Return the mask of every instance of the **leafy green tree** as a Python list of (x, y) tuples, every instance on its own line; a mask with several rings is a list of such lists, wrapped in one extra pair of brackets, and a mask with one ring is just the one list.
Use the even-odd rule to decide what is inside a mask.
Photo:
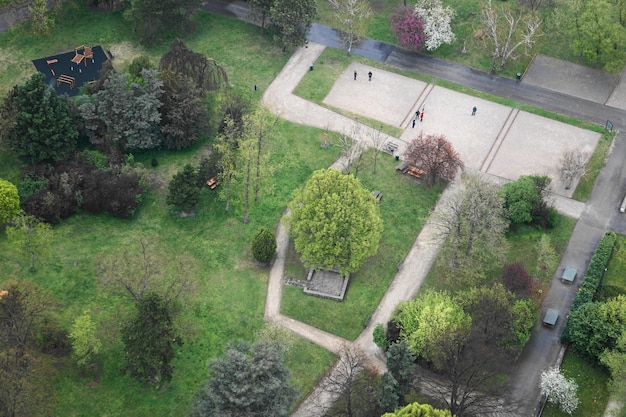
[(197, 174), (196, 169), (190, 164), (186, 164), (181, 171), (175, 174), (168, 187), (168, 194), (166, 200), (167, 204), (174, 206), (177, 210), (187, 212), (191, 211), (198, 202), (200, 197), (200, 188), (198, 188), (196, 184)]
[(259, 25), (261, 28), (261, 35), (263, 35), (265, 30), (266, 25), (270, 19), (271, 12), (271, 8), (275, 0), (251, 0), (247, 3), (249, 3), (250, 8), (249, 12), (252, 19), (259, 23)]
[(622, 295), (611, 299), (604, 303), (593, 302), (585, 303), (577, 309), (570, 312), (568, 317), (569, 339), (573, 348), (585, 356), (593, 360), (597, 360), (605, 349), (614, 347), (626, 329), (626, 296)]
[(364, 37), (367, 28), (368, 20), (372, 13), (371, 9), (368, 2), (364, 0), (329, 0), (333, 11), (333, 19), (335, 26), (340, 29), (341, 33), (340, 37), (342, 46), (346, 48), (349, 57), (352, 51), (353, 46), (358, 45)]
[(57, 161), (67, 159), (76, 148), (78, 132), (72, 121), (67, 105), (57, 95), (54, 90), (45, 83), (45, 75), (36, 72), (23, 86), (16, 86), (7, 98), (6, 106), (10, 117), (14, 118), (15, 122), (9, 129), (7, 137), (7, 143), (22, 159), (29, 163), (36, 163), (44, 161)]
[(154, 70), (142, 70), (143, 84), (133, 83), (128, 83), (127, 76), (123, 74), (113, 73), (104, 84), (104, 89), (93, 95), (89, 101), (82, 104), (80, 110), (85, 122), (86, 129), (91, 142), (111, 154), (118, 157), (129, 149), (151, 149), (161, 146), (161, 116), (159, 110), (161, 106), (160, 98), (163, 94), (162, 81), (158, 79), (157, 74)]
[(446, 240), (437, 262), (448, 271), (447, 276), (448, 283), (454, 288), (462, 288), (468, 284), (477, 284), (485, 275), (487, 268), (504, 260), (507, 249), (505, 234), (508, 228), (508, 224), (503, 207), (503, 202), (498, 185), (485, 179), (479, 175), (463, 175), (461, 183), (453, 193), (442, 202), (442, 209), (434, 213), (433, 221), (437, 228), (437, 238)]
[(20, 209), (20, 200), (17, 187), (10, 182), (1, 178), (0, 179), (0, 225), (4, 224), (18, 214)]
[(589, 63), (602, 66), (606, 70), (610, 72), (616, 72), (622, 69), (626, 60), (626, 35), (624, 5), (622, 1), (592, 0), (587, 1), (575, 0), (558, 0), (555, 5), (552, 22), (554, 28), (569, 35), (571, 42), (570, 47), (577, 53), (583, 56)]
[(274, 256), (276, 252), (276, 238), (273, 232), (265, 227), (261, 227), (256, 233), (253, 239), (252, 246), (252, 252), (255, 259), (260, 262), (269, 262)]
[(196, 417), (207, 417), (211, 416), (232, 417), (238, 416), (255, 417), (285, 417), (289, 415), (291, 402), (297, 397), (297, 392), (290, 382), (290, 374), (283, 362), (285, 348), (280, 342), (267, 340), (253, 345), (242, 341), (229, 345), (223, 357), (212, 360), (209, 366), (211, 378), (198, 392), (191, 416)]
[(92, 320), (91, 315), (89, 311), (85, 311), (82, 315), (78, 316), (74, 321), (72, 325), (68, 336), (71, 341), (72, 345), (73, 354), (76, 359), (78, 365), (82, 367), (87, 365), (93, 360), (94, 356), (98, 355), (102, 347), (102, 344), (96, 334), (97, 329), (96, 324)]
[(288, 48), (300, 46), (305, 43), (307, 34), (317, 13), (316, 0), (275, 0), (270, 9), (271, 13), (271, 19), (278, 37), (282, 43), (284, 52)]
[(538, 224), (545, 228), (551, 226), (554, 220), (552, 219), (553, 211), (548, 200), (549, 186), (551, 182), (550, 178), (546, 176), (521, 176), (516, 181), (505, 184), (502, 188), (502, 192), (504, 197), (504, 205), (508, 213), (509, 218), (513, 225), (526, 224)]
[(338, 268), (339, 272), (344, 275), (357, 271), (365, 260), (377, 252), (382, 230), (382, 223), (379, 206), (369, 191), (362, 187), (359, 180), (351, 175), (344, 175), (334, 169), (315, 171), (303, 188), (297, 191), (288, 206), (291, 213), (287, 219), (290, 229), (290, 234), (294, 240), (295, 248), (307, 268)]
[(157, 384), (161, 381), (169, 382), (172, 378), (173, 368), (170, 364), (175, 355), (175, 345), (182, 345), (182, 341), (175, 330), (173, 308), (164, 298), (151, 292), (136, 302), (137, 309), (135, 317), (122, 327), (121, 334), (125, 349), (125, 363), (124, 372), (130, 373), (131, 377), (143, 383)]
[(378, 401), (380, 408), (384, 411), (389, 411), (394, 410), (398, 408), (399, 400), (400, 399), (398, 394), (399, 390), (398, 382), (396, 380), (390, 372), (385, 372), (381, 377), (381, 392)]
[(199, 0), (130, 0), (130, 9), (126, 11), (126, 17), (133, 22), (135, 32), (139, 38), (141, 43), (150, 46), (155, 44), (162, 40), (167, 33), (191, 33), (195, 25), (190, 18), (193, 13), (200, 7), (201, 3)]
[(223, 185), (221, 195), (226, 202), (225, 211), (229, 211), (231, 202), (233, 183), (240, 174), (238, 168), (237, 147), (241, 132), (237, 127), (233, 118), (226, 116), (225, 125), (222, 131), (218, 136), (214, 146), (220, 157), (219, 166), (221, 170), (218, 177)]
[(400, 325), (402, 338), (408, 342), (415, 355), (431, 362), (435, 360), (438, 353), (440, 342), (449, 335), (463, 335), (468, 333), (472, 323), (472, 319), (449, 293), (445, 292), (427, 291), (413, 300), (400, 303), (395, 319)]
[(408, 405), (392, 413), (386, 413), (381, 417), (453, 417), (449, 410), (444, 410), (434, 409), (431, 405), (427, 404), (420, 404), (416, 402)]
[(25, 256), (29, 258), (29, 272), (35, 272), (35, 262), (45, 256), (49, 248), (52, 237), (52, 233), (50, 225), (43, 222), (33, 216), (22, 213), (15, 218), (14, 223), (7, 228), (7, 235), (11, 245)]
[(614, 398), (626, 398), (626, 331), (624, 331), (616, 343), (615, 347), (612, 349), (606, 349), (600, 356), (600, 362), (609, 369), (611, 376), (611, 380), (609, 386), (611, 393)]
[(29, 5), (28, 9), (31, 15), (34, 31), (39, 34), (46, 34), (53, 28), (55, 23), (54, 18), (50, 15), (47, 4), (46, 0), (35, 0)]

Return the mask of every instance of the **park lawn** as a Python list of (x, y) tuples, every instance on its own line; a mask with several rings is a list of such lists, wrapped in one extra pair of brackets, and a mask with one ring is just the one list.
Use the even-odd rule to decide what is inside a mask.
[[(567, 351), (561, 366), (562, 374), (569, 379), (574, 379), (578, 385), (579, 406), (571, 416), (576, 417), (599, 417), (603, 416), (609, 397), (609, 393), (607, 389), (607, 384), (609, 380), (608, 374), (601, 368), (589, 363), (571, 351)], [(548, 403), (542, 414), (545, 417), (565, 417), (569, 415)]]
[(615, 296), (619, 294), (626, 294), (626, 236), (619, 234), (610, 260), (607, 269), (607, 271), (603, 278), (599, 289), (595, 299), (604, 299)]
[[(284, 286), (281, 313), (285, 315), (347, 339), (354, 340), (362, 331), (367, 320), (371, 316), (397, 271), (397, 264), (402, 261), (418, 234), (440, 195), (442, 189), (438, 187), (430, 189), (395, 171), (397, 160), (383, 153), (379, 158), (377, 174), (373, 175), (373, 167), (368, 165), (357, 175), (364, 187), (370, 190), (380, 190), (383, 194), (380, 206), (384, 229), (378, 252), (364, 263), (360, 270), (351, 276), (345, 300), (341, 302), (312, 296), (304, 294), (301, 288)], [(291, 250), (286, 268), (287, 277), (295, 279), (305, 279), (305, 272), (295, 251)], [(369, 158), (372, 154), (370, 150), (364, 157)]]

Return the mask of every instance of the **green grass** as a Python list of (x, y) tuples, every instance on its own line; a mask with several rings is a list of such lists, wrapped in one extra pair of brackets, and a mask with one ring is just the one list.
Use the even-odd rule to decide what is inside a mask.
[[(599, 417), (603, 416), (609, 396), (607, 388), (608, 376), (601, 368), (590, 364), (569, 350), (564, 358), (561, 368), (563, 375), (567, 378), (573, 378), (578, 385), (579, 406), (572, 415), (574, 417)], [(541, 415), (547, 417), (565, 417), (569, 415), (548, 404)]]
[[(440, 188), (428, 189), (405, 176), (401, 176), (395, 169), (397, 162), (388, 155), (384, 154), (379, 157), (378, 173), (374, 176), (372, 167), (367, 167), (358, 174), (363, 186), (371, 190), (378, 189), (384, 194), (380, 204), (384, 229), (378, 253), (366, 261), (359, 271), (351, 276), (345, 300), (341, 302), (309, 296), (302, 293), (302, 288), (285, 286), (281, 313), (350, 340), (354, 339), (362, 332), (365, 322), (372, 314), (397, 271), (396, 266), (404, 257), (414, 241), (441, 192)], [(288, 260), (287, 273), (290, 278), (304, 279), (304, 271), (295, 253), (292, 250)]]
[(617, 241), (605, 275), (601, 283), (599, 290), (602, 294), (604, 298), (617, 295), (619, 293), (626, 294), (626, 236), (620, 235)]
[(590, 194), (601, 169), (603, 167), (614, 138), (615, 138), (615, 135), (604, 130), (600, 139), (587, 165), (587, 172), (580, 180), (572, 197), (573, 198), (579, 201), (586, 201)]

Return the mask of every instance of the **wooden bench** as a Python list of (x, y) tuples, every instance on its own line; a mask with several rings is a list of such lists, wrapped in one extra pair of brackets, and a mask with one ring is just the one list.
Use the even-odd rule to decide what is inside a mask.
[(217, 178), (212, 178), (207, 181), (207, 185), (208, 185), (210, 189), (214, 189), (221, 183), (215, 179)]
[(410, 175), (416, 178), (420, 178), (424, 171), (418, 168), (414, 167), (409, 167), (406, 172), (406, 174)]
[(379, 202), (382, 199), (383, 195), (380, 191), (376, 190), (374, 190), (373, 192), (372, 190), (372, 194)]
[(58, 63), (58, 59), (50, 59), (52, 60), (48, 60), (46, 61), (48, 65), (49, 65), (53, 64)]
[(64, 83), (69, 84), (71, 89), (74, 88), (75, 82), (75, 81), (74, 77), (72, 77), (65, 75), (60, 75), (57, 79), (57, 86), (58, 86), (62, 83)]

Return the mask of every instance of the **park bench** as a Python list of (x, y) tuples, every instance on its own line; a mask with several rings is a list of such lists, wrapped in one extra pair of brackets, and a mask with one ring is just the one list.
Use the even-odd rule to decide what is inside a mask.
[(373, 192), (372, 190), (372, 194), (379, 202), (382, 199), (383, 195), (380, 191), (376, 190), (374, 190)]
[(424, 172), (424, 171), (416, 167), (409, 167), (405, 173), (419, 179)]
[(383, 151), (392, 155), (393, 155), (398, 148), (398, 146), (396, 143), (392, 142), (387, 142), (389, 143), (386, 143), (383, 149)]
[(45, 62), (49, 65), (53, 65), (52, 64), (58, 63), (58, 59), (50, 59), (52, 60), (48, 60)]
[(72, 77), (65, 75), (60, 75), (57, 79), (57, 86), (58, 86), (62, 83), (64, 83), (69, 84), (69, 85), (71, 89), (74, 88), (75, 83), (75, 79)]
[(219, 181), (215, 180), (217, 179), (213, 177), (207, 181), (207, 185), (208, 185), (210, 189), (214, 189), (220, 184)]

